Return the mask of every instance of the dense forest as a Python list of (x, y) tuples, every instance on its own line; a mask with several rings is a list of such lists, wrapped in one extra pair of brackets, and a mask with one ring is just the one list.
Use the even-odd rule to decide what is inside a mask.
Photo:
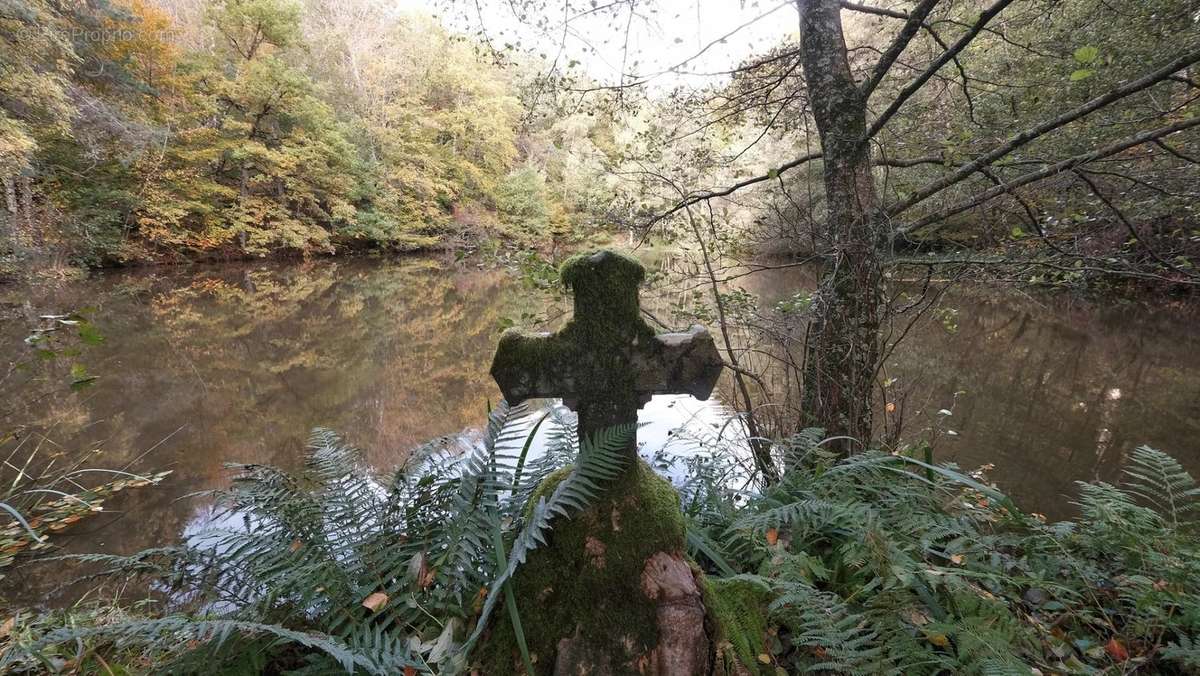
[(747, 676), (800, 674), (1200, 674), (1200, 305), (1200, 0), (421, 0), (0, 0), (0, 344), (0, 546), (0, 672)]
[(549, 242), (603, 210), (594, 180), (603, 156), (590, 138), (605, 131), (589, 116), (532, 116), (521, 106), (535, 71), (515, 65), (502, 69), (483, 59), (472, 42), (449, 33), (430, 18), (371, 2), (298, 4), (284, 0), (238, 1), (223, 3), (9, 3), (0, 28), (3, 39), (0, 143), (5, 192), (5, 245), (17, 254), (40, 255), (75, 264), (102, 265), (196, 258), (322, 253), (368, 247), (408, 250), (438, 246), (469, 247), (488, 237)]
[[(0, 21), (4, 59), (0, 96), (4, 238), (8, 264), (32, 255), (87, 266), (198, 258), (324, 253), (368, 247), (408, 250), (432, 247), (471, 248), (486, 240), (553, 246), (599, 229), (689, 232), (681, 218), (684, 205), (714, 204), (726, 239), (743, 239), (741, 250), (793, 253), (821, 250), (822, 193), (810, 168), (821, 156), (797, 41), (770, 44), (698, 85), (673, 83), (664, 73), (689, 73), (687, 60), (655, 74), (624, 73), (618, 86), (596, 82), (577, 64), (488, 35), (376, 2), (29, 2), (12, 0)], [(1055, 259), (1033, 275), (1050, 281), (1091, 272), (1175, 284), (1195, 283), (1194, 162), (1193, 118), (1195, 6), (1172, 0), (1117, 6), (1100, 0), (1048, 1), (993, 8), (977, 23), (981, 3), (956, 2), (930, 13), (849, 3), (844, 12), (852, 78), (873, 84), (872, 148), (881, 197), (902, 243), (930, 242), (1026, 256), (1038, 248)], [(878, 33), (911, 31), (890, 72), (872, 72)], [(619, 41), (619, 15), (601, 26)], [(517, 14), (525, 18), (544, 8), (532, 3)], [(620, 3), (575, 18), (617, 11)]]

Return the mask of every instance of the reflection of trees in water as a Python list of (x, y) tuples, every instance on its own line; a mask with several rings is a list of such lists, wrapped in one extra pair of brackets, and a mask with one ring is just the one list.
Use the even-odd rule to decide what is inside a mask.
[[(224, 484), (226, 460), (294, 466), (312, 425), (331, 426), (368, 451), (369, 462), (382, 469), (393, 467), (415, 443), (479, 425), (487, 398), (498, 398), (487, 372), (501, 318), (514, 316), (537, 296), (515, 288), (504, 274), (467, 268), (440, 269), (427, 261), (345, 262), (146, 271), (101, 276), (88, 282), (27, 293), (38, 312), (92, 305), (106, 342), (88, 352), (88, 368), (101, 377), (93, 388), (25, 411), (46, 414), (43, 424), (62, 448), (101, 448), (100, 461), (118, 467), (160, 443), (142, 466), (176, 471), (162, 489), (124, 492), (106, 506), (115, 511), (81, 524), (58, 540), (73, 551), (132, 551), (173, 541), (204, 501), (175, 497)], [(1170, 452), (1200, 474), (1200, 340), (1187, 317), (1133, 307), (1106, 309), (1065, 299), (1038, 300), (963, 287), (954, 290), (941, 304), (958, 310), (955, 333), (935, 320), (920, 323), (889, 362), (889, 372), (911, 391), (907, 436), (914, 436), (963, 389), (948, 424), (962, 436), (942, 439), (937, 455), (968, 467), (995, 462), (997, 479), (1024, 505), (1054, 514), (1074, 479), (1114, 478), (1121, 459), (1134, 446), (1145, 442)], [(743, 277), (737, 284), (756, 295), (762, 312), (816, 283), (814, 270), (795, 268)], [(79, 571), (56, 562), (13, 573), (3, 584), (5, 593), (24, 589), (32, 599)], [(646, 296), (646, 307), (669, 322), (671, 307), (695, 302), (690, 288), (668, 288)], [(767, 386), (786, 393), (796, 382), (768, 372)], [(0, 325), (6, 344), (20, 344), (22, 326)], [(803, 323), (786, 327), (792, 340), (803, 338)]]
[[(384, 470), (402, 461), (410, 448), (430, 438), (477, 426), (486, 417), (486, 402), (498, 399), (487, 371), (502, 316), (516, 302), (505, 274), (462, 267), (447, 271), (426, 260), (379, 263), (362, 261), (218, 268), (116, 275), (58, 291), (42, 300), (55, 307), (72, 294), (99, 306), (97, 319), (107, 339), (93, 363), (101, 378), (89, 393), (57, 404), (56, 442), (68, 447), (102, 443), (104, 461), (118, 467), (168, 437), (144, 462), (175, 473), (159, 490), (129, 492), (113, 502), (112, 528), (100, 529), (103, 517), (63, 540), (70, 550), (127, 552), (174, 541), (188, 517), (202, 502), (172, 498), (225, 483), (224, 461), (295, 465), (312, 426), (333, 427), (367, 450), (370, 463)], [(58, 564), (30, 572), (32, 585), (49, 584), (71, 576), (70, 568)]]
[(246, 448), (248, 460), (288, 464), (298, 453), (309, 428), (317, 424), (337, 428), (372, 453), (370, 460), (382, 468), (397, 463), (406, 449), (428, 438), (477, 424), (485, 413), (485, 401), (494, 391), (485, 371), (504, 304), (501, 294), (505, 287), (503, 275), (466, 270), (450, 275), (419, 263), (396, 265), (344, 265), (323, 263), (298, 269), (269, 269), (252, 272), (253, 293), (219, 278), (204, 280), (159, 296), (153, 311), (182, 360), (203, 365), (207, 403), (221, 413), (222, 448)]
[[(950, 291), (939, 305), (958, 310), (953, 332), (933, 315), (919, 322), (885, 366), (908, 393), (904, 438), (913, 439), (936, 420), (939, 409), (954, 407), (954, 412), (943, 424), (958, 433), (957, 437), (941, 437), (936, 456), (971, 467), (994, 462), (994, 476), (1022, 505), (1062, 516), (1068, 509), (1062, 496), (1073, 494), (1073, 480), (1115, 479), (1127, 453), (1144, 443), (1175, 454), (1193, 473), (1200, 471), (1200, 346), (1186, 310), (1171, 312), (1136, 306), (1103, 306), (1066, 297), (1032, 297), (963, 285)], [(738, 282), (757, 296), (764, 310), (815, 283), (810, 270), (796, 268), (757, 273)], [(766, 374), (773, 387), (796, 387), (777, 375)], [(802, 337), (803, 321), (792, 332)]]
[(1200, 343), (1188, 330), (1188, 320), (1134, 309), (1102, 309), (1060, 298), (1041, 303), (999, 298), (966, 290), (947, 300), (961, 311), (959, 333), (950, 336), (933, 324), (925, 327), (897, 356), (902, 371), (925, 374), (927, 410), (934, 410), (957, 389), (966, 390), (951, 422), (963, 435), (939, 450), (965, 465), (995, 462), (997, 477), (1015, 497), (1037, 508), (1062, 513), (1062, 495), (1071, 493), (1071, 481), (1082, 479), (1114, 479), (1128, 451), (1145, 442), (1173, 453), (1194, 470), (1200, 463), (1200, 449), (1195, 447), (1197, 428), (1195, 393), (1200, 385), (1196, 375)]

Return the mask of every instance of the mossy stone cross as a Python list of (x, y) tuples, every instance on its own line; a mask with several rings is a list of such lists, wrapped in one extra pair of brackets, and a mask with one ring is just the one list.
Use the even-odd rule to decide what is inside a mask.
[[(560, 269), (561, 280), (574, 294), (574, 316), (556, 333), (529, 333), (511, 328), (502, 335), (490, 371), (507, 401), (514, 404), (529, 398), (559, 397), (578, 414), (581, 439), (609, 426), (637, 423), (637, 410), (655, 394), (686, 393), (703, 400), (711, 394), (723, 365), (710, 332), (697, 324), (686, 332), (656, 334), (641, 316), (637, 290), (645, 275), (644, 267), (633, 258), (605, 249), (572, 257)], [(636, 459), (636, 440), (629, 441), (629, 459)]]

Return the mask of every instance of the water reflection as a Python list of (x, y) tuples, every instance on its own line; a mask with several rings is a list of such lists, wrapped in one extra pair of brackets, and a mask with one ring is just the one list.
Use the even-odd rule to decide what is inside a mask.
[[(175, 470), (161, 489), (125, 492), (108, 504), (113, 510), (58, 537), (69, 551), (129, 552), (173, 541), (205, 519), (207, 501), (185, 495), (226, 484), (223, 463), (233, 461), (295, 467), (311, 427), (329, 426), (366, 451), (368, 462), (383, 471), (397, 466), (414, 446), (434, 437), (475, 436), (490, 402), (500, 396), (486, 372), (499, 330), (506, 322), (542, 312), (544, 299), (501, 272), (424, 260), (388, 261), (353, 260), (112, 273), (57, 287), (5, 290), (5, 302), (47, 313), (91, 305), (106, 341), (87, 353), (88, 370), (100, 376), (93, 388), (48, 402), (3, 401), (27, 422), (38, 422), (63, 449), (99, 448), (99, 461), (117, 467), (145, 455), (141, 467)], [(951, 320), (920, 323), (888, 361), (888, 374), (908, 390), (905, 433), (916, 436), (936, 424), (957, 434), (939, 436), (937, 456), (970, 467), (994, 462), (994, 475), (1019, 504), (1055, 516), (1067, 513), (1074, 479), (1114, 479), (1127, 452), (1143, 442), (1170, 452), (1200, 475), (1200, 339), (1192, 316), (1134, 306), (1102, 307), (1063, 298), (1035, 298), (962, 287), (940, 301)], [(673, 431), (685, 422), (714, 434), (742, 434), (719, 403), (680, 397), (656, 397), (640, 413), (642, 453), (688, 452), (689, 437)], [(812, 272), (792, 269), (758, 273), (737, 282), (769, 306), (814, 286)], [(73, 577), (73, 567), (59, 563), (13, 571), (0, 592), (41, 599), (51, 585)], [(687, 302), (693, 291), (673, 289), (661, 295), (654, 313), (666, 319), (668, 305)], [(3, 345), (19, 345), (26, 328), (20, 320), (0, 325)]]
[[(943, 297), (928, 320), (917, 324), (888, 361), (886, 373), (907, 391), (905, 431), (907, 437), (936, 435), (938, 460), (952, 460), (967, 468), (994, 463), (992, 475), (1020, 506), (1058, 518), (1069, 514), (1077, 480), (1116, 480), (1130, 450), (1145, 443), (1176, 456), (1195, 476), (1200, 476), (1200, 340), (1194, 308), (1153, 307), (1132, 303), (1093, 303), (1063, 295), (1043, 296), (959, 284)], [(774, 270), (747, 277), (743, 285), (769, 303), (778, 302), (799, 288), (812, 288), (813, 274), (805, 270)]]
[[(519, 315), (527, 297), (502, 273), (414, 260), (399, 262), (325, 262), (303, 265), (262, 265), (108, 274), (84, 283), (25, 291), (23, 299), (40, 311), (93, 305), (95, 321), (107, 340), (85, 354), (89, 371), (100, 376), (92, 388), (47, 402), (4, 402), (26, 407), (13, 416), (38, 426), (62, 449), (100, 448), (96, 462), (119, 467), (153, 449), (142, 462), (147, 466), (175, 471), (159, 490), (127, 491), (106, 505), (114, 511), (90, 520), (57, 540), (70, 551), (130, 552), (176, 540), (190, 517), (205, 504), (204, 498), (175, 498), (226, 484), (225, 461), (266, 463), (288, 468), (300, 461), (308, 431), (316, 425), (335, 429), (366, 451), (368, 462), (384, 470), (399, 464), (411, 448), (428, 439), (478, 427), (498, 394), (486, 371), (503, 316)], [(13, 590), (43, 587), (44, 582), (69, 579), (76, 572), (62, 563), (17, 571), (1, 583)], [(4, 345), (20, 345), (25, 327), (19, 322), (4, 322)]]

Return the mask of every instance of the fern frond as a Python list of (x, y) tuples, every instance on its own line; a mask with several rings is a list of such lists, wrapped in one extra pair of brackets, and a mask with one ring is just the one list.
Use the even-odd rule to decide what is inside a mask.
[(1162, 649), (1163, 657), (1178, 665), (1189, 672), (1200, 673), (1200, 638), (1184, 635)]
[(613, 480), (625, 467), (624, 451), (636, 429), (633, 425), (623, 425), (601, 430), (592, 439), (583, 439), (577, 463), (571, 473), (558, 484), (548, 498), (542, 497), (532, 508), (529, 519), (514, 541), (507, 566), (494, 580), (482, 608), (474, 631), (464, 644), (464, 652), (469, 651), (483, 631), (503, 588), (520, 565), (524, 563), (531, 552), (546, 543), (546, 533), (550, 530), (552, 520), (559, 517), (568, 518), (573, 514), (584, 509), (598, 494), (602, 485)]
[(760, 533), (769, 529), (790, 526), (799, 536), (812, 531), (839, 531), (846, 532), (857, 531), (873, 519), (874, 510), (863, 504), (855, 504), (818, 498), (809, 498), (786, 502), (773, 506), (769, 506), (736, 520), (733, 525), (734, 529)]
[(1165, 453), (1144, 445), (1134, 450), (1124, 471), (1125, 481), (1122, 489), (1148, 502), (1172, 527), (1191, 526), (1200, 506), (1200, 488), (1193, 477), (1173, 458)]
[(1076, 503), (1084, 517), (1084, 522), (1090, 531), (1145, 532), (1160, 529), (1163, 519), (1156, 511), (1136, 504), (1133, 496), (1108, 483), (1102, 482), (1089, 483), (1077, 482), (1080, 495)]
[(871, 629), (865, 618), (853, 610), (834, 594), (819, 591), (801, 582), (774, 582), (777, 595), (768, 607), (774, 618), (788, 627), (793, 644), (807, 648), (816, 656), (807, 670), (855, 674), (875, 674), (886, 670), (886, 660), (876, 632)]
[[(292, 643), (324, 653), (346, 672), (353, 672), (360, 669), (372, 674), (391, 674), (393, 665), (417, 667), (422, 666), (407, 657), (407, 653), (390, 652), (368, 655), (354, 650), (343, 642), (333, 637), (313, 632), (302, 632), (271, 624), (233, 620), (209, 620), (178, 616), (170, 616), (159, 619), (132, 621), (109, 625), (85, 627), (65, 627), (49, 632), (30, 644), (18, 646), (19, 650), (9, 651), (0, 662), (1, 667), (22, 656), (34, 656), (51, 646), (90, 639), (100, 639), (110, 642), (119, 648), (150, 646), (184, 647), (198, 643), (214, 642), (219, 646), (233, 637), (267, 636), (286, 643)], [(388, 647), (403, 649), (403, 646), (392, 645)]]

